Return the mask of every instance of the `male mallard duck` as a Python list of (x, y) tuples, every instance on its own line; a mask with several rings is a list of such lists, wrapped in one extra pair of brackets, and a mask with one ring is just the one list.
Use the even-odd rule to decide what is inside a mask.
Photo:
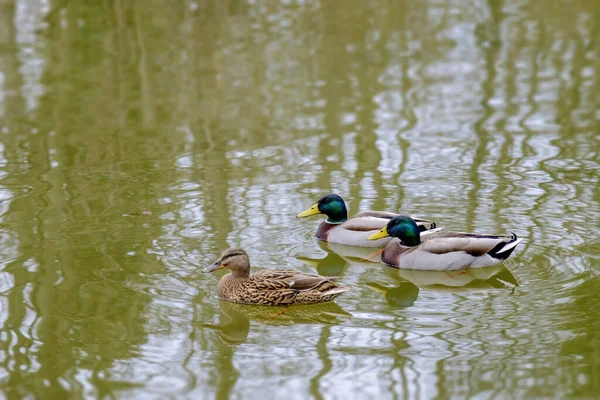
[(221, 299), (236, 303), (270, 305), (312, 304), (330, 301), (352, 288), (349, 286), (340, 286), (336, 283), (337, 277), (328, 277), (312, 274), (306, 274), (298, 271), (277, 269), (260, 271), (250, 276), (250, 261), (246, 252), (240, 248), (229, 248), (222, 253), (216, 262), (201, 271), (205, 273), (228, 267), (232, 272), (223, 276), (219, 282), (217, 293)]
[(508, 258), (520, 241), (514, 233), (506, 236), (486, 235), (456, 232), (439, 232), (421, 237), (417, 224), (408, 216), (397, 216), (389, 221), (387, 225), (378, 232), (368, 237), (369, 241), (391, 236), (398, 239), (391, 240), (384, 249), (381, 258), (383, 263), (393, 267), (408, 269), (441, 271), (446, 270), (456, 270), (470, 268), (480, 268), (495, 265)]
[[(380, 240), (372, 241), (367, 240), (367, 238), (384, 227), (394, 217), (398, 215), (393, 213), (377, 211), (367, 211), (359, 213), (348, 219), (346, 206), (342, 198), (336, 194), (330, 194), (320, 198), (317, 203), (308, 209), (298, 214), (296, 218), (301, 218), (319, 214), (324, 214), (329, 218), (319, 225), (315, 236), (319, 239), (326, 242), (342, 244), (351, 246), (370, 247), (384, 247), (392, 238), (384, 238)], [(435, 228), (436, 224), (432, 221), (419, 219), (415, 219), (419, 230), (423, 231)]]

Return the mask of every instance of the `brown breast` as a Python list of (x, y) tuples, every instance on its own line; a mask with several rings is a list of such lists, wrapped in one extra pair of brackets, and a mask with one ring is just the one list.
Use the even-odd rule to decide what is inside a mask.
[(400, 240), (395, 238), (387, 244), (382, 253), (381, 260), (384, 264), (393, 266), (397, 266), (400, 255), (406, 251), (411, 249), (400, 244)]
[(334, 224), (330, 224), (325, 221), (320, 224), (318, 228), (315, 236), (319, 239), (324, 241), (328, 241), (329, 232), (333, 229), (340, 225)]

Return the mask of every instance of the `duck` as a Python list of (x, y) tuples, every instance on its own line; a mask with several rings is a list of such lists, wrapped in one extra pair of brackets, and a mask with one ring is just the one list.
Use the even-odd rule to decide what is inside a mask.
[(419, 227), (411, 217), (405, 215), (401, 215), (391, 219), (380, 231), (369, 236), (367, 240), (379, 240), (385, 237), (394, 238), (386, 246), (381, 255), (381, 261), (386, 265), (396, 268), (418, 270), (443, 271), (488, 267), (499, 264), (510, 256), (516, 247), (523, 239), (512, 233), (508, 235), (488, 235), (471, 233), (444, 231), (439, 231), (429, 235), (421, 235)]
[(242, 248), (234, 247), (224, 251), (214, 263), (202, 270), (203, 274), (226, 268), (232, 271), (221, 278), (218, 285), (217, 294), (219, 298), (235, 303), (263, 305), (283, 305), (288, 306), (296, 304), (311, 304), (327, 302), (350, 290), (352, 286), (341, 286), (337, 283), (338, 277), (329, 277), (313, 274), (309, 274), (294, 270), (276, 269), (262, 270), (250, 275), (250, 260), (248, 255)]
[[(334, 194), (329, 194), (322, 197), (312, 206), (301, 213), (297, 214), (296, 218), (303, 218), (319, 214), (325, 214), (328, 218), (320, 224), (315, 235), (320, 240), (326, 242), (351, 246), (380, 248), (385, 246), (392, 239), (387, 237), (376, 240), (367, 240), (367, 238), (382, 229), (390, 220), (398, 215), (393, 213), (380, 211), (367, 211), (361, 212), (348, 219), (348, 215), (345, 203), (341, 196)], [(427, 220), (414, 218), (420, 232), (436, 228), (435, 222)]]

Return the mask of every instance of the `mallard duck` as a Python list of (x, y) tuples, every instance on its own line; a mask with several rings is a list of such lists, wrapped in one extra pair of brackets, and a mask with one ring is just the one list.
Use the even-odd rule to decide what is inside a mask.
[(352, 288), (349, 286), (340, 286), (336, 283), (337, 277), (328, 277), (312, 274), (308, 274), (293, 270), (272, 269), (260, 271), (250, 276), (250, 261), (246, 252), (240, 248), (229, 248), (222, 253), (216, 262), (201, 271), (207, 273), (227, 267), (231, 272), (223, 276), (219, 282), (217, 293), (221, 299), (236, 303), (270, 305), (312, 304), (330, 301)]
[(391, 240), (384, 249), (381, 258), (382, 262), (390, 266), (405, 269), (428, 270), (440, 271), (447, 270), (457, 270), (469, 268), (481, 268), (495, 265), (508, 258), (520, 241), (514, 233), (505, 236), (491, 235), (485, 235), (457, 232), (439, 232), (427, 235), (422, 238), (417, 224), (408, 216), (398, 216), (391, 219), (386, 226), (376, 233), (369, 236), (368, 240), (377, 240), (381, 238), (390, 236), (398, 239)]
[[(338, 194), (329, 194), (320, 198), (317, 203), (312, 206), (308, 209), (298, 214), (296, 218), (302, 218), (319, 214), (324, 214), (329, 218), (319, 225), (315, 236), (322, 241), (360, 247), (383, 247), (389, 242), (391, 238), (383, 238), (379, 240), (369, 241), (367, 238), (384, 227), (394, 217), (398, 215), (393, 213), (378, 211), (367, 211), (359, 213), (349, 219), (348, 218), (346, 206), (343, 199)], [(435, 228), (436, 224), (432, 221), (420, 219), (414, 219), (417, 225), (419, 230), (423, 231)]]

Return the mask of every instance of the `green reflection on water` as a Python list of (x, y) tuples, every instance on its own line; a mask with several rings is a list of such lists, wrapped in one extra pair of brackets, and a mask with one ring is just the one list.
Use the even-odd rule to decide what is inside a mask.
[[(494, 396), (501, 397), (595, 397), (600, 390), (597, 298), (600, 207), (598, 181), (599, 5), (594, 2), (481, 1), (441, 3), (432, 1), (266, 2), (54, 2), (0, 0), (0, 388), (7, 397), (255, 397), (268, 395), (325, 398), (355, 396), (414, 398)], [(512, 229), (528, 240), (501, 269), (449, 276), (386, 270), (367, 255), (314, 245), (315, 221), (296, 221), (295, 212), (321, 195), (334, 191), (344, 195), (351, 214), (366, 209), (400, 211), (440, 221), (447, 229), (504, 233)], [(230, 245), (242, 245), (259, 267), (287, 267), (341, 277), (355, 289), (324, 308), (295, 308), (282, 314), (223, 303), (214, 297), (218, 277), (201, 277), (195, 272)]]

